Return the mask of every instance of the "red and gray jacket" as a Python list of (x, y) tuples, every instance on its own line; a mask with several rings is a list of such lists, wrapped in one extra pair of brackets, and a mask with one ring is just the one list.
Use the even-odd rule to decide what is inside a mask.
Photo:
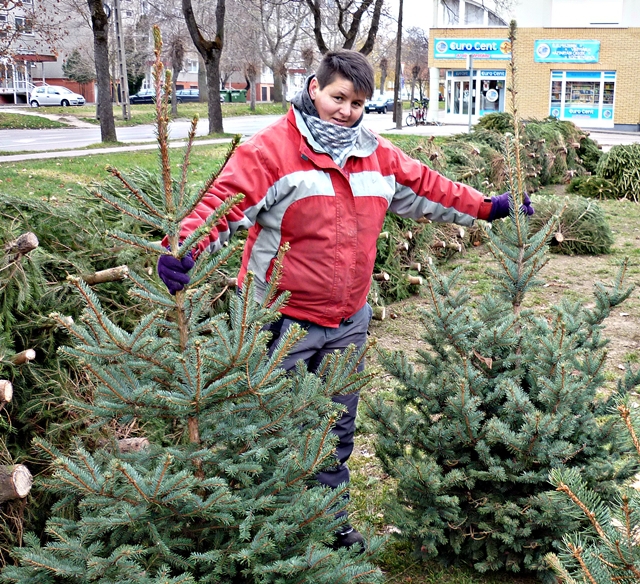
[(239, 146), (205, 197), (182, 223), (181, 238), (188, 236), (227, 198), (242, 192), (244, 197), (197, 247), (196, 254), (205, 250), (216, 251), (240, 228), (249, 229), (239, 276), (240, 285), (248, 270), (253, 272), (259, 301), (269, 281), (278, 249), (287, 241), (291, 249), (285, 254), (280, 289), (290, 291), (290, 298), (282, 312), (290, 317), (313, 322), (326, 327), (337, 327), (342, 320), (351, 316), (365, 304), (376, 255), (376, 243), (387, 211), (412, 219), (425, 217), (434, 221), (471, 225), (475, 219), (488, 217), (492, 204), (478, 191), (447, 179), (405, 154), (386, 140), (363, 128), (361, 137), (341, 169), (311, 137), (299, 113), (293, 107), (287, 115)]

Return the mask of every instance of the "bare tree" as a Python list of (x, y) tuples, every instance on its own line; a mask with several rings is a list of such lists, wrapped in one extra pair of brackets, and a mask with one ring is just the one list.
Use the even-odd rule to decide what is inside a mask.
[(176, 89), (177, 78), (183, 66), (185, 53), (185, 47), (181, 36), (174, 36), (170, 41), (170, 52), (172, 72), (172, 100), (171, 105), (172, 115), (175, 117), (178, 113), (178, 101), (176, 95)]
[(251, 111), (255, 111), (256, 103), (256, 90), (258, 77), (259, 67), (256, 63), (247, 63), (245, 73), (249, 80), (250, 86), (250, 107)]
[(388, 68), (389, 62), (388, 58), (383, 56), (380, 60), (379, 64), (381, 73), (380, 82), (380, 95), (384, 94), (385, 85), (386, 83), (386, 79), (388, 75)]
[(411, 75), (410, 79), (411, 89), (411, 101), (415, 96), (415, 90), (418, 86), (420, 99), (424, 98), (424, 90), (423, 83), (428, 77), (428, 56), (429, 44), (428, 31), (417, 27), (411, 27), (406, 32), (406, 38), (403, 44), (403, 60), (410, 71)]
[(325, 38), (327, 30), (324, 25), (327, 20), (327, 12), (336, 11), (336, 21), (337, 29), (343, 39), (342, 48), (353, 49), (356, 43), (361, 28), (368, 19), (369, 27), (364, 41), (359, 51), (368, 56), (374, 47), (381, 17), (384, 0), (349, 0), (345, 2), (341, 0), (304, 0), (311, 11), (313, 22), (313, 31), (315, 40), (319, 50), (323, 55), (330, 50)]
[(281, 102), (286, 110), (286, 89), (287, 67), (291, 54), (297, 43), (301, 25), (306, 15), (302, 4), (298, 2), (273, 2), (269, 0), (254, 0), (254, 5), (257, 10), (265, 50), (260, 53), (264, 64), (272, 70), (274, 78), (274, 89), (273, 100)]
[(223, 133), (222, 112), (220, 101), (220, 60), (224, 44), (224, 26), (226, 6), (226, 0), (217, 0), (215, 12), (215, 23), (211, 32), (206, 36), (207, 31), (197, 22), (191, 0), (182, 0), (182, 9), (188, 31), (195, 46), (203, 60), (207, 81), (207, 95), (209, 126), (208, 133)]
[(301, 56), (303, 64), (305, 69), (305, 73), (309, 74), (312, 70), (315, 57), (315, 52), (312, 46), (306, 46), (301, 49)]
[(96, 71), (96, 79), (98, 88), (97, 113), (100, 123), (102, 142), (113, 142), (117, 141), (111, 96), (111, 79), (109, 69), (109, 49), (108, 34), (109, 24), (102, 0), (87, 0), (90, 14), (94, 43), (94, 56)]

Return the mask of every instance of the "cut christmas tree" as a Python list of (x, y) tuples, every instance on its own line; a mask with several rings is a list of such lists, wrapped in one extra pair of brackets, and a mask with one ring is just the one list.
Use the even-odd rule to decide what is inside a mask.
[[(68, 405), (85, 415), (94, 432), (93, 440), (77, 443), (71, 456), (41, 439), (35, 445), (51, 459), (53, 474), (43, 483), (60, 497), (47, 524), (47, 541), (25, 535), (26, 546), (13, 552), (19, 564), (3, 570), (2, 579), (8, 582), (129, 582), (340, 583), (380, 581), (380, 573), (369, 561), (381, 542), (370, 536), (367, 551), (332, 548), (335, 532), (346, 519), (335, 516), (346, 504), (345, 489), (324, 489), (314, 478), (319, 470), (334, 464), (332, 425), (339, 413), (330, 397), (362, 389), (369, 379), (355, 370), (362, 356), (354, 351), (328, 357), (321, 368), (322, 377), (308, 373), (303, 366), (289, 375), (277, 366), (304, 331), (296, 326), (284, 335), (272, 357), (267, 357), (265, 323), (275, 320), (286, 297), (275, 297), (277, 275), (263, 305), (255, 302), (250, 274), (241, 293), (229, 297), (229, 313), (215, 312), (222, 287), (217, 285), (218, 270), (234, 252), (230, 246), (215, 254), (201, 254), (193, 268), (189, 285), (173, 297), (154, 279), (130, 270), (131, 293), (150, 309), (128, 329), (117, 324), (82, 277), (70, 278), (86, 306), (80, 322), (72, 323), (61, 315), (54, 316), (73, 341), (63, 351), (82, 365), (95, 385), (87, 400), (78, 399)], [(157, 176), (140, 172), (126, 176), (112, 168), (112, 182), (94, 193), (101, 199), (159, 235), (169, 234), (170, 250), (140, 234), (139, 230), (111, 232), (112, 238), (152, 255), (169, 254), (180, 260), (233, 204), (230, 200), (194, 235), (178, 245), (179, 225), (207, 191), (192, 192), (187, 182), (189, 162), (197, 120), (192, 125), (179, 179), (172, 179), (168, 140), (169, 74), (162, 69), (160, 32), (156, 26), (154, 78), (158, 99), (156, 105), (160, 168)]]
[[(632, 292), (624, 283), (625, 265), (610, 287), (598, 286), (593, 307), (568, 300), (538, 313), (523, 304), (528, 291), (539, 283), (538, 273), (548, 260), (547, 243), (557, 230), (558, 220), (554, 216), (537, 231), (531, 228), (528, 216), (518, 211), (525, 191), (515, 87), (511, 85), (514, 134), (505, 136), (512, 213), (498, 229), (486, 230), (492, 262), (493, 292), (474, 300), (460, 283), (463, 272), (458, 269), (445, 276), (430, 265), (423, 288), (431, 306), (422, 312), (423, 341), (415, 363), (403, 352), (382, 352), (382, 364), (399, 381), (394, 401), (366, 399), (367, 411), (378, 433), (376, 451), (385, 471), (398, 482), (394, 497), (388, 504), (387, 520), (398, 528), (400, 537), (412, 542), (417, 554), (449, 563), (469, 564), (480, 571), (534, 572), (544, 582), (556, 582), (543, 557), (578, 523), (550, 495), (549, 472), (555, 469), (575, 469), (589, 487), (606, 500), (615, 494), (617, 482), (632, 475), (637, 464), (628, 457), (629, 446), (620, 436), (620, 420), (610, 412), (617, 399), (632, 389), (633, 383), (622, 385), (617, 393), (603, 398), (606, 341), (601, 334), (603, 320)], [(510, 31), (513, 53), (516, 49), (514, 22)], [(516, 77), (512, 60), (512, 83)]]

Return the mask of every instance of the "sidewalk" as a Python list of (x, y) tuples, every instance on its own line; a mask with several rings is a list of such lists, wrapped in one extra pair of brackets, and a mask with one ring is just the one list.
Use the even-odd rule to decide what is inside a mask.
[[(153, 141), (148, 143), (100, 148), (84, 148), (72, 150), (46, 151), (8, 155), (0, 155), (0, 163), (7, 162), (13, 162), (31, 160), (50, 159), (64, 157), (81, 157), (96, 154), (104, 154), (131, 151), (154, 150), (158, 148), (157, 142)], [(196, 140), (193, 145), (202, 145), (230, 143), (232, 139), (226, 138), (218, 138), (220, 139)], [(179, 148), (186, 146), (186, 140), (175, 140), (169, 142), (169, 148)]]

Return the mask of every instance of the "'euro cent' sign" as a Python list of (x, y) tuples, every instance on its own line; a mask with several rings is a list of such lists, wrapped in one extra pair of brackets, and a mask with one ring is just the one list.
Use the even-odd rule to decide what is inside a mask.
[(434, 57), (437, 59), (464, 59), (469, 54), (475, 59), (509, 60), (511, 57), (511, 43), (506, 39), (470, 39), (436, 38), (434, 41)]

